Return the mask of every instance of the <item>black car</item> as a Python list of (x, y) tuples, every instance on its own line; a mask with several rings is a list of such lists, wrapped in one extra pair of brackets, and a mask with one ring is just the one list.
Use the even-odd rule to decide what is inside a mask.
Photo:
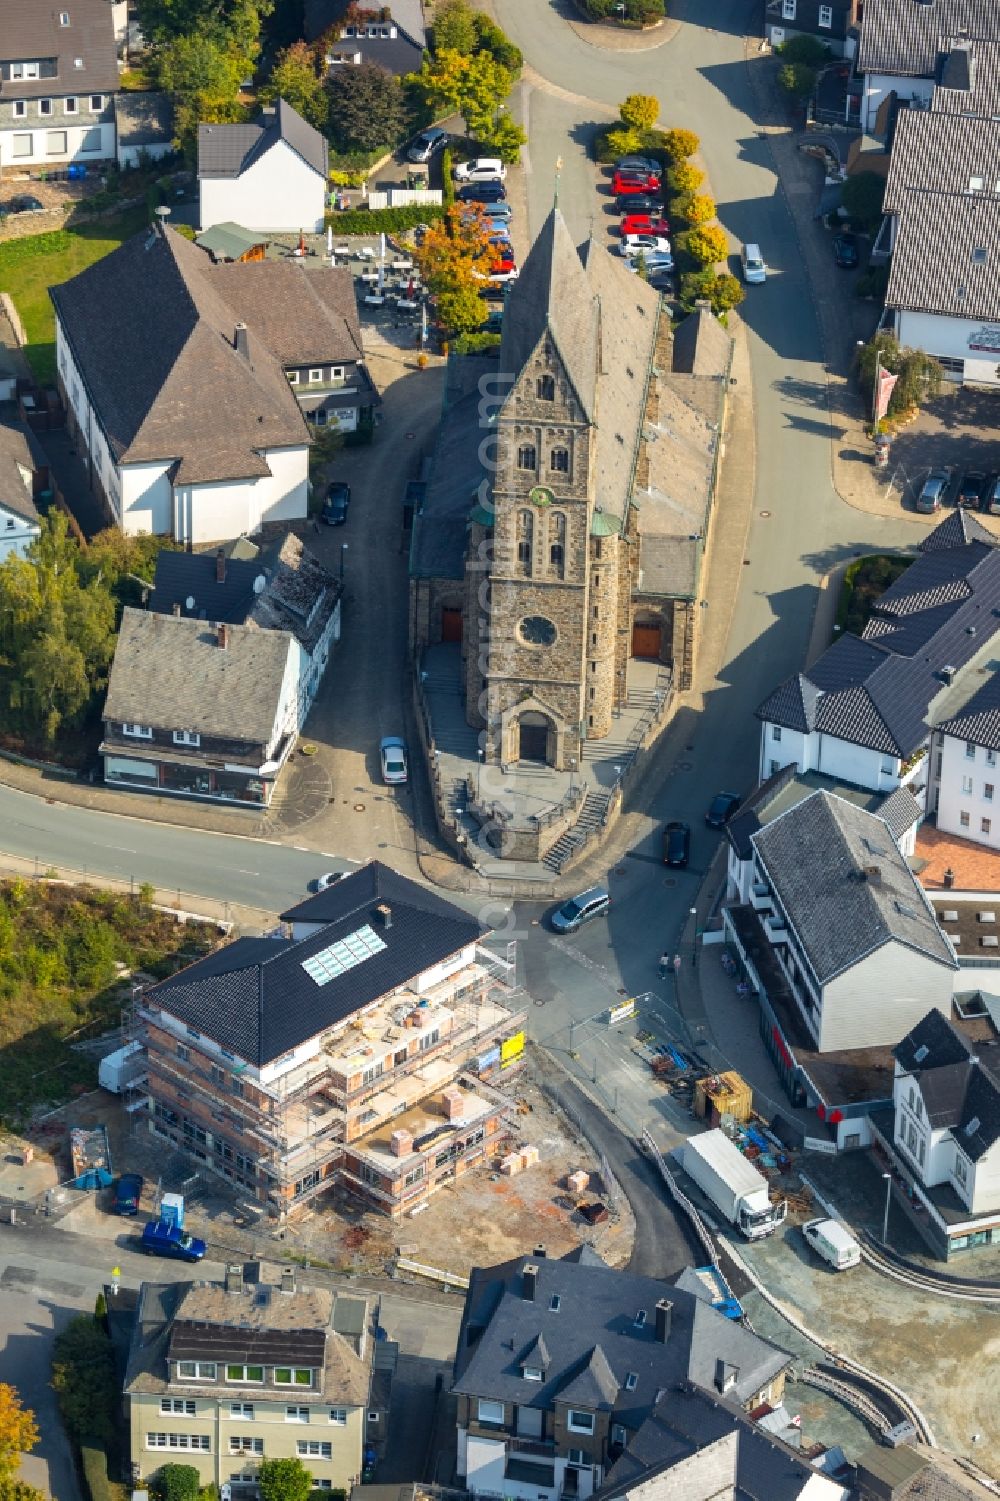
[(347, 484), (340, 482), (331, 482), (324, 500), (321, 516), (322, 521), (328, 525), (335, 526), (344, 524), (347, 520), (351, 494), (350, 488)]
[(671, 821), (666, 824), (663, 833), (663, 861), (668, 867), (681, 868), (686, 867), (689, 861), (691, 832), (688, 825), (680, 821)]
[(143, 1177), (137, 1173), (124, 1174), (120, 1177), (116, 1186), (113, 1207), (113, 1213), (125, 1216), (134, 1216), (138, 1213), (140, 1200), (144, 1183)]
[(856, 268), (859, 264), (859, 252), (857, 242), (854, 235), (846, 232), (836, 236), (833, 242), (834, 254), (836, 263), (840, 268), (851, 269)]
[(462, 202), (474, 202), (486, 204), (504, 201), (508, 197), (503, 183), (498, 180), (489, 180), (481, 182), (465, 184), (456, 191), (456, 199)]
[(705, 815), (705, 822), (708, 827), (716, 829), (723, 829), (730, 818), (740, 804), (741, 798), (737, 795), (726, 792), (719, 792), (713, 799)]
[(980, 471), (968, 471), (963, 474), (957, 490), (955, 502), (956, 506), (976, 510), (981, 509), (986, 492), (987, 484), (987, 475)]
[(621, 195), (616, 200), (616, 208), (619, 214), (652, 214), (662, 212), (663, 204), (662, 199), (646, 194), (637, 194), (633, 195)]

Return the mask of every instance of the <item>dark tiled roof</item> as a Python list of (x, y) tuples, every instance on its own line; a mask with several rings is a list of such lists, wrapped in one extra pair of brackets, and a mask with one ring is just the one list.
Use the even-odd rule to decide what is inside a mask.
[[(727, 1320), (693, 1294), (653, 1279), (582, 1261), (539, 1259), (533, 1301), (524, 1297), (523, 1267), (533, 1259), (525, 1256), (505, 1264), (472, 1271), (455, 1364), (454, 1392), (549, 1410), (572, 1394), (583, 1405), (614, 1411), (614, 1419), (634, 1431), (647, 1419), (661, 1392), (687, 1379), (713, 1391), (718, 1360), (738, 1369), (735, 1397), (744, 1401), (790, 1363), (788, 1355), (735, 1322)], [(551, 1358), (543, 1383), (524, 1381), (518, 1356), (541, 1332)], [(672, 1305), (667, 1342), (656, 1340), (655, 1305), (665, 1297)], [(630, 1372), (637, 1378), (630, 1391), (625, 1382)], [(642, 1324), (635, 1323), (639, 1309), (647, 1316)], [(560, 1299), (557, 1311), (551, 1307), (554, 1295)]]
[(795, 777), (797, 769), (796, 763), (790, 763), (770, 776), (756, 787), (727, 822), (725, 832), (729, 842), (741, 860), (749, 860), (752, 855), (751, 835), (761, 827), (761, 815)]
[(115, 118), (118, 146), (137, 148), (171, 141), (173, 132), (173, 110), (169, 95), (161, 92), (137, 92), (127, 91), (116, 94), (114, 101)]
[(897, 842), (924, 817), (924, 809), (911, 792), (908, 786), (901, 786), (888, 794), (877, 810), (878, 816), (887, 823)]
[(969, 699), (960, 713), (936, 726), (942, 732), (993, 750), (1000, 750), (1000, 673), (994, 671), (980, 689)]
[[(403, 985), (423, 971), (479, 939), (483, 931), (475, 919), (375, 860), (324, 892), (284, 914), (284, 920), (325, 922), (323, 926), (303, 940), (239, 939), (146, 992), (147, 1003), (162, 1008), (253, 1065), (266, 1064)], [(302, 963), (367, 925), (373, 925), (385, 947), (321, 986), (305, 970)], [(391, 926), (381, 928), (373, 909), (382, 903), (391, 907)]]
[(188, 553), (182, 550), (164, 549), (158, 554), (152, 592), (149, 598), (149, 609), (159, 614), (172, 615), (175, 604), (180, 606), (183, 617), (235, 624), (245, 623), (253, 601), (255, 580), (265, 575), (262, 562), (227, 558), (222, 582), (217, 581), (217, 565), (215, 552)]
[[(19, 516), (26, 522), (37, 524), (40, 520), (32, 495), (32, 478), (35, 472), (44, 462), (31, 431), (16, 421), (0, 417), (0, 507)], [(27, 471), (27, 484), (25, 484), (23, 471)]]
[(899, 213), (906, 188), (952, 191), (967, 191), (973, 179), (979, 179), (988, 191), (993, 191), (1000, 180), (1000, 120), (972, 119), (962, 114), (909, 109), (898, 111), (883, 207), (886, 213)]
[[(396, 37), (346, 37), (332, 44), (328, 50), (328, 56), (340, 56), (350, 59), (346, 66), (350, 66), (359, 55), (362, 63), (374, 64), (390, 74), (401, 77), (413, 72), (419, 72), (423, 55), (423, 47), (400, 31)], [(334, 85), (343, 64), (332, 67), (329, 77)]]
[(268, 746), (275, 734), (282, 691), (294, 642), (289, 633), (244, 626), (228, 626), (227, 647), (219, 646), (217, 630), (207, 622), (125, 608), (103, 712), (106, 721), (196, 732), (203, 736)]
[(251, 328), (248, 333), (248, 359), (235, 350), (235, 315), (212, 283), (210, 257), (173, 231), (157, 227), (139, 233), (68, 282), (49, 290), (79, 370), (113, 450), (122, 463), (178, 460), (175, 484), (263, 476), (269, 472), (261, 450), (308, 444), (309, 434), (280, 363)]
[[(343, 23), (346, 14), (350, 8), (350, 0), (305, 0), (303, 35), (308, 42), (315, 42), (334, 26)], [(393, 24), (422, 49), (426, 44), (426, 30), (421, 0), (393, 0), (387, 7)]]
[(924, 553), (960, 547), (971, 541), (985, 542), (988, 546), (996, 546), (996, 539), (977, 518), (974, 513), (965, 508), (956, 507), (947, 517), (928, 534), (918, 546), (918, 551)]
[(961, 113), (969, 116), (994, 117), (1000, 109), (1000, 38), (987, 39), (960, 37), (941, 38), (936, 87), (932, 93), (931, 110)]
[[(463, 579), (470, 513), (480, 499), (480, 487), (489, 480), (481, 454), (483, 435), (480, 425), (481, 396), (475, 387), (445, 409), (438, 431), (429, 477), (420, 511), (414, 518), (409, 568), (411, 577)], [(462, 365), (476, 365), (483, 377), (495, 381), (498, 367), (494, 358), (473, 361), (468, 357)]]
[[(994, 611), (1000, 608), (1000, 553), (987, 541), (964, 541), (951, 516), (927, 540), (930, 544), (879, 600), (861, 638), (843, 634), (807, 671), (781, 684), (756, 711), (760, 719), (803, 732), (818, 731), (870, 749), (906, 758), (926, 739), (931, 702), (942, 690), (941, 669), (947, 666), (962, 670), (996, 628)], [(952, 538), (951, 546), (938, 544)]]
[(940, 36), (967, 34), (975, 37), (1000, 38), (1000, 13), (995, 0), (935, 0), (930, 5), (914, 0), (865, 0), (858, 53), (858, 72), (932, 77), (936, 68)]
[[(971, 319), (1000, 320), (1000, 197), (981, 193), (906, 188), (898, 199), (899, 222), (886, 297), (886, 306)], [(976, 259), (980, 251), (985, 252), (982, 261)]]
[(285, 259), (217, 264), (208, 269), (209, 284), (219, 292), (236, 317), (249, 325), (284, 366), (318, 363), (354, 363), (365, 358), (351, 271), (344, 267), (307, 270), (301, 261)]
[[(839, 797), (818, 791), (752, 835), (755, 850), (820, 985), (825, 984), (887, 943), (896, 942), (955, 970), (958, 965), (927, 901), (883, 820)], [(878, 879), (866, 877), (865, 871), (875, 867)]]
[(979, 1044), (976, 1051), (941, 1012), (932, 1009), (893, 1051), (899, 1065), (916, 1079), (926, 1107), (930, 1124), (936, 1129), (948, 1128), (962, 1152), (973, 1161), (978, 1161), (1000, 1138), (1000, 1049), (996, 1043)]
[[(4, 80), (0, 85), (0, 96), (3, 100), (116, 91), (119, 84), (112, 10), (106, 0), (62, 0), (59, 5), (47, 5), (36, 0), (5, 0), (0, 11), (0, 62), (56, 58), (57, 78), (36, 80)], [(68, 13), (71, 24), (62, 27), (59, 14)]]
[(262, 110), (256, 121), (245, 124), (200, 124), (198, 132), (198, 178), (237, 178), (277, 143), (283, 141), (326, 180), (328, 169), (328, 148), (325, 138), (310, 125), (282, 98), (275, 105)]
[[(934, 1008), (909, 1032), (893, 1050), (893, 1055), (904, 1069), (909, 1072), (921, 1067), (927, 1069), (940, 1068), (968, 1061), (972, 1051), (968, 1042), (940, 1011)], [(916, 1054), (922, 1047), (928, 1050), (918, 1065), (915, 1059)]]

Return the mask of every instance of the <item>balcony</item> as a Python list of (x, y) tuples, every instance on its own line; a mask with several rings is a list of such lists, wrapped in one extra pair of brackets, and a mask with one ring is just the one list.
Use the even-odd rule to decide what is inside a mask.
[(772, 944), (787, 943), (789, 939), (787, 926), (784, 917), (771, 913), (764, 917), (764, 929)]
[(770, 888), (766, 882), (760, 881), (754, 881), (750, 893), (750, 902), (755, 911), (769, 910), (773, 905), (773, 898)]

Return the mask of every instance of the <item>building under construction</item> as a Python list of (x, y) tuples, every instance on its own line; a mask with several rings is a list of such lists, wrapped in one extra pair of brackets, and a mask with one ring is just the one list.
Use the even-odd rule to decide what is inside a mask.
[(501, 1087), (524, 1053), (525, 1000), (517, 987), (513, 955), (499, 956), (482, 945), (490, 933), (464, 911), (375, 861), (282, 915), (282, 927), (269, 937), (239, 939), (136, 996), (131, 1031), (147, 1048), (149, 1127), (282, 1218), (334, 1183), (347, 1186), (374, 1208), (395, 1217), (485, 1157), (502, 1128), (510, 1102)]

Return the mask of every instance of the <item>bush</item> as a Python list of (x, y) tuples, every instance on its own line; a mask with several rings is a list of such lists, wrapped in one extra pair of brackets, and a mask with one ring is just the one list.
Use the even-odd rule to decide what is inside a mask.
[(708, 225), (691, 230), (685, 237), (685, 250), (696, 262), (703, 266), (709, 266), (726, 260), (728, 255), (728, 243), (724, 231), (717, 226)]
[(738, 279), (726, 272), (718, 273), (710, 267), (682, 276), (680, 286), (680, 302), (685, 311), (691, 311), (699, 299), (707, 299), (716, 315), (724, 314), (741, 303), (746, 295)]
[(877, 226), (881, 218), (886, 183), (884, 178), (873, 172), (862, 172), (847, 178), (841, 189), (841, 203), (853, 223), (861, 229), (872, 230)]
[(783, 64), (777, 75), (779, 85), (791, 101), (803, 103), (812, 96), (816, 83), (816, 70), (803, 63), (792, 62)]
[(912, 559), (894, 555), (871, 555), (853, 561), (847, 568), (841, 588), (837, 612), (837, 625), (844, 630), (860, 636), (878, 599), (910, 565)]
[(800, 35), (790, 39), (775, 49), (784, 62), (791, 64), (801, 64), (813, 69), (818, 69), (832, 58), (831, 48), (817, 38), (807, 35)]
[(156, 1501), (198, 1501), (200, 1486), (200, 1479), (198, 1469), (192, 1465), (180, 1463), (168, 1463), (160, 1467), (150, 1481), (150, 1490)]
[(95, 1441), (87, 1440), (80, 1444), (80, 1457), (85, 1485), (91, 1501), (115, 1501), (115, 1493), (108, 1476), (107, 1467), (107, 1456), (103, 1447)]
[(698, 151), (700, 144), (699, 138), (693, 131), (683, 128), (672, 128), (662, 133), (661, 142), (661, 148), (673, 163), (679, 163), (692, 156)]
[(332, 212), (326, 215), (326, 223), (332, 225), (335, 231), (347, 235), (376, 235), (382, 232), (391, 234), (416, 228), (419, 224), (430, 223), (443, 218), (444, 207), (436, 204), (416, 204), (378, 210), (355, 209), (344, 212)]
[(694, 193), (701, 185), (704, 180), (704, 174), (689, 162), (684, 161), (675, 165), (668, 171), (666, 179), (668, 188), (675, 194), (683, 194)]
[(871, 298), (877, 301), (884, 301), (888, 287), (889, 275), (889, 265), (870, 265), (859, 277), (854, 287), (855, 295), (862, 298)]
[(603, 139), (603, 145), (607, 152), (607, 160), (614, 161), (623, 156), (637, 153), (642, 145), (642, 135), (636, 130), (626, 126), (615, 126), (608, 129), (605, 133)]
[(660, 106), (659, 101), (655, 96), (640, 94), (629, 94), (619, 106), (619, 115), (623, 125), (635, 132), (646, 132), (652, 130), (658, 118)]
[(53, 1356), (53, 1386), (57, 1393), (63, 1423), (71, 1438), (82, 1444), (87, 1441), (110, 1442), (114, 1434), (117, 1404), (112, 1346), (108, 1337), (89, 1315), (79, 1315), (72, 1320), (56, 1338)]
[(459, 355), (470, 355), (483, 353), (491, 349), (499, 347), (501, 340), (501, 334), (492, 332), (473, 332), (461, 334), (451, 341), (450, 348), (452, 353)]
[(455, 184), (452, 176), (453, 160), (453, 155), (450, 147), (445, 147), (441, 154), (442, 188), (443, 209), (449, 208), (455, 201)]
[(697, 226), (711, 222), (716, 217), (717, 207), (711, 196), (687, 193), (673, 198), (670, 205), (672, 216), (683, 221), (690, 226)]

